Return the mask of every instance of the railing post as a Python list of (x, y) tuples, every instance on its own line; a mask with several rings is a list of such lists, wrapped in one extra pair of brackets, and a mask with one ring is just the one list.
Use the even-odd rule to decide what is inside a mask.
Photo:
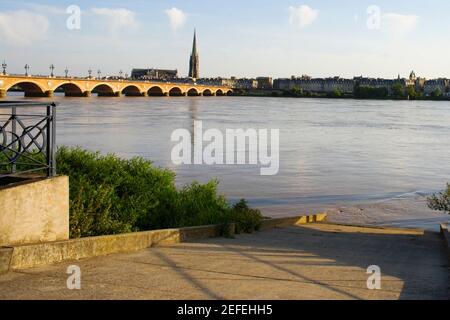
[[(14, 160), (16, 158), (18, 153), (17, 142), (15, 141), (18, 137), (16, 132), (17, 130), (17, 123), (16, 118), (17, 114), (15, 105), (14, 107), (13, 105), (11, 108), (12, 122), (11, 139), (13, 155)], [(11, 169), (12, 174), (16, 173), (17, 168), (16, 165), (16, 161), (13, 161)]]
[(52, 131), (51, 110), (51, 106), (49, 105), (47, 106), (46, 119), (46, 137), (47, 135), (46, 144), (46, 162), (47, 168), (46, 173), (47, 177), (51, 177), (52, 175), (52, 153), (51, 149), (52, 143)]
[(51, 174), (52, 176), (56, 176), (57, 163), (56, 160), (56, 104), (52, 103), (51, 107), (52, 119), (52, 126), (51, 133), (52, 135), (51, 139), (52, 141), (51, 146), (52, 168), (51, 166), (52, 171)]

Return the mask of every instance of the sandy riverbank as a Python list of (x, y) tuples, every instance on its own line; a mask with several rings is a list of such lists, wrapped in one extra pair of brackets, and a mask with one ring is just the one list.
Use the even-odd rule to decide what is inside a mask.
[(450, 216), (443, 213), (431, 210), (427, 207), (426, 196), (413, 195), (409, 196), (375, 201), (355, 203), (349, 203), (318, 205), (305, 205), (288, 207), (284, 206), (269, 206), (261, 208), (265, 216), (276, 217), (301, 214), (306, 213), (328, 212), (328, 220), (333, 223), (384, 226), (406, 228), (419, 228), (428, 230), (439, 231), (439, 223), (450, 223)]

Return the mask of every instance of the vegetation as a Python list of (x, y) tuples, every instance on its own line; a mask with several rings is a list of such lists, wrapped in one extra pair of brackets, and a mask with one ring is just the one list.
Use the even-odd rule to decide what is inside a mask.
[(331, 92), (331, 97), (334, 98), (338, 98), (342, 97), (342, 92), (338, 89), (334, 89), (332, 93)]
[(438, 88), (436, 88), (431, 94), (431, 98), (436, 99), (438, 99), (442, 97), (443, 95), (440, 89)]
[(447, 184), (447, 189), (443, 192), (434, 195), (428, 198), (428, 205), (430, 209), (441, 211), (450, 214), (450, 184)]
[(422, 98), (422, 92), (418, 91), (412, 86), (408, 86), (406, 89), (406, 93), (408, 98), (412, 100), (413, 100), (417, 99)]
[(288, 97), (305, 97), (305, 94), (304, 94), (302, 89), (297, 87), (293, 87), (292, 89), (288, 90), (284, 90), (283, 92), (283, 96)]
[(259, 230), (261, 226), (262, 219), (261, 212), (258, 210), (249, 208), (246, 200), (242, 199), (242, 200), (234, 205), (231, 211), (231, 217), (230, 221), (236, 222), (236, 233), (250, 233)]
[(374, 88), (366, 86), (361, 86), (357, 85), (355, 88), (354, 93), (355, 98), (362, 99), (384, 99), (388, 97), (388, 90), (385, 88)]
[(150, 230), (214, 224), (224, 224), (237, 223), (237, 231), (250, 232), (259, 229), (262, 220), (262, 216), (259, 210), (250, 209), (244, 200), (235, 205), (231, 206), (222, 195), (218, 195), (217, 190), (218, 181), (213, 180), (206, 184), (194, 183), (178, 190), (175, 185), (175, 174), (168, 170), (154, 167), (150, 161), (137, 157), (130, 159), (122, 159), (113, 154), (105, 155), (76, 148), (60, 147), (57, 152), (58, 174), (68, 175), (70, 179), (70, 236), (74, 238)]
[(396, 83), (392, 86), (391, 91), (392, 89), (392, 97), (397, 99), (401, 99), (405, 98), (405, 89), (402, 84), (398, 83)]
[(343, 98), (366, 99), (377, 99), (381, 100), (386, 99), (407, 100), (432, 100), (436, 101), (445, 100), (450, 100), (450, 98), (445, 95), (438, 89), (435, 90), (428, 95), (425, 95), (423, 91), (417, 89), (413, 86), (405, 86), (400, 83), (395, 83), (391, 88), (383, 87), (376, 88), (376, 87), (356, 85), (353, 93), (345, 93), (338, 89), (337, 88), (330, 92), (317, 92), (305, 91), (299, 87), (295, 87), (288, 89), (275, 91), (271, 90), (242, 90), (238, 92), (234, 92), (233, 95), (238, 96), (267, 97), (280, 97), (303, 98)]

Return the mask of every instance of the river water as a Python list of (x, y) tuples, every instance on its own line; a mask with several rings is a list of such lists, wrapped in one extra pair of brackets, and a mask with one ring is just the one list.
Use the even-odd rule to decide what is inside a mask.
[[(450, 102), (412, 101), (370, 101), (348, 100), (232, 97), (166, 97), (76, 98), (54, 97), (60, 103), (57, 114), (57, 144), (62, 145), (77, 146), (106, 153), (113, 152), (125, 157), (140, 156), (151, 160), (158, 166), (172, 168), (177, 174), (177, 183), (181, 185), (196, 180), (204, 182), (216, 177), (220, 182), (220, 191), (233, 200), (244, 198), (273, 215), (292, 214), (295, 207), (312, 208), (327, 205), (383, 200), (408, 195), (426, 194), (442, 189), (450, 179)], [(204, 129), (217, 128), (223, 132), (227, 129), (280, 129), (280, 164), (278, 176), (261, 176), (259, 166), (213, 166), (201, 165), (175, 166), (171, 160), (171, 150), (175, 143), (170, 140), (173, 131), (182, 127), (192, 131), (194, 121), (202, 120)]]

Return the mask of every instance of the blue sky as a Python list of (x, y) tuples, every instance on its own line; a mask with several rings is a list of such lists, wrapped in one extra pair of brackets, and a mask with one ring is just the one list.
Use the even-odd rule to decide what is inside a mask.
[[(447, 17), (450, 7), (450, 2), (442, 0), (419, 1), (415, 0), (380, 1), (342, 0), (297, 1), (293, 0), (229, 0), (225, 2), (213, 0), (190, 0), (68, 1), (18, 1), (0, 0), (0, 59), (7, 59), (9, 72), (21, 73), (26, 62), (30, 65), (32, 73), (48, 74), (48, 65), (54, 63), (57, 73), (62, 74), (67, 65), (71, 74), (86, 75), (88, 69), (101, 70), (103, 74), (116, 74), (121, 70), (128, 72), (134, 67), (177, 68), (182, 76), (187, 74), (189, 54), (191, 49), (193, 29), (197, 27), (201, 64), (201, 76), (225, 76), (252, 77), (266, 75), (277, 77), (307, 74), (313, 76), (337, 76), (352, 77), (356, 75), (393, 78), (400, 74), (406, 77), (413, 68), (418, 75), (429, 78), (450, 76), (450, 45), (447, 40), (450, 29), (450, 21)], [(81, 8), (81, 29), (69, 30), (65, 24), (70, 15), (65, 11), (71, 4)]]

